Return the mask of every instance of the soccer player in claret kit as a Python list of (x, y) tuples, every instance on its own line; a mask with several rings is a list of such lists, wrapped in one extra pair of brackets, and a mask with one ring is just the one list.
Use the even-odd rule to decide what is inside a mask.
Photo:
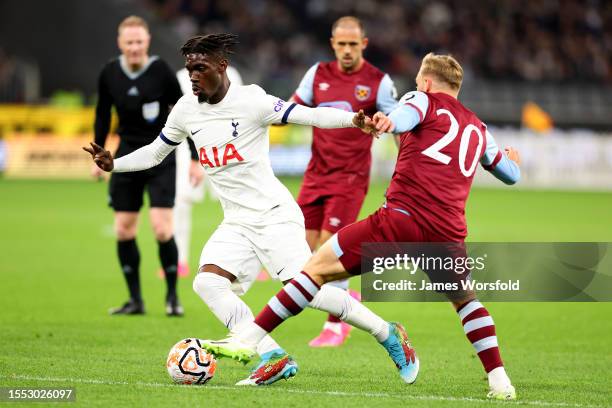
[[(268, 126), (275, 123), (292, 123), (327, 128), (358, 127), (369, 133), (378, 134), (373, 123), (362, 111), (354, 113), (327, 107), (310, 108), (287, 102), (268, 94), (257, 85), (237, 86), (230, 84), (226, 70), (231, 49), (236, 43), (236, 36), (229, 34), (213, 34), (191, 38), (181, 49), (191, 78), (193, 94), (183, 96), (174, 107), (158, 137), (152, 143), (114, 161), (109, 152), (94, 143), (86, 149), (101, 169), (118, 173), (144, 170), (158, 164), (190, 135), (198, 148), (200, 162), (219, 198), (224, 211), (224, 219), (206, 243), (201, 254), (199, 272), (194, 280), (193, 288), (219, 320), (231, 330), (239, 330), (253, 321), (252, 311), (237, 295), (245, 293), (259, 274), (262, 264), (274, 278), (286, 283), (297, 277), (312, 254), (305, 240), (304, 219), (299, 207), (286, 187), (274, 176), (268, 155), (269, 147)], [(311, 298), (310, 306), (342, 318), (346, 322), (371, 334), (389, 351), (402, 349), (400, 339), (389, 335), (392, 326), (339, 288), (327, 285)], [(298, 364), (269, 336), (263, 336), (254, 346), (262, 359), (249, 377), (239, 382), (240, 385), (266, 385), (296, 375)]]
[[(157, 137), (170, 111), (170, 106), (175, 104), (182, 95), (178, 81), (167, 63), (156, 56), (148, 56), (150, 36), (146, 22), (141, 17), (129, 16), (121, 22), (118, 29), (118, 44), (123, 54), (105, 65), (99, 77), (95, 124), (95, 143), (104, 146), (110, 126), (111, 108), (115, 106), (119, 120), (118, 133), (121, 141), (115, 156), (121, 157), (149, 143)], [(175, 158), (173, 153), (151, 170), (128, 174), (112, 174), (109, 187), (109, 204), (114, 210), (118, 257), (130, 294), (130, 299), (123, 306), (110, 310), (111, 314), (128, 315), (143, 314), (145, 310), (141, 295), (139, 275), (140, 254), (136, 241), (139, 213), (142, 206), (145, 187), (149, 194), (151, 223), (158, 245), (159, 258), (165, 273), (167, 287), (166, 302), (166, 312), (168, 316), (183, 316), (183, 309), (179, 302), (176, 289), (178, 253), (173, 236), (172, 219), (172, 209), (175, 197)], [(94, 166), (92, 176), (101, 177), (100, 169)]]
[[(457, 100), (463, 76), (463, 70), (456, 60), (449, 56), (429, 54), (424, 58), (416, 79), (417, 91), (407, 93), (401, 99), (399, 105), (388, 117), (379, 111), (372, 117), (379, 131), (401, 133), (401, 141), (396, 168), (386, 194), (387, 201), (385, 205), (367, 218), (342, 229), (320, 248), (306, 264), (302, 273), (283, 288), (258, 315), (255, 320), (227, 339), (218, 341), (202, 340), (202, 346), (215, 354), (244, 360), (253, 354), (253, 345), (288, 318), (299, 313), (325, 283), (361, 273), (362, 242), (414, 242), (456, 244), (454, 248), (461, 247), (467, 234), (464, 209), (478, 162), (505, 184), (514, 184), (520, 177), (518, 152), (508, 147), (504, 155), (483, 123)], [(488, 376), (489, 388), (488, 397), (498, 399), (516, 399), (516, 393), (506, 373), (501, 359), (493, 320), (483, 305), (477, 300), (474, 292), (458, 290), (447, 295), (457, 311), (467, 337), (477, 353)], [(415, 382), (419, 368), (419, 360), (407, 340), (405, 330), (395, 323), (394, 334), (402, 339), (403, 346), (391, 353), (403, 379), (408, 383)], [(432, 279), (431, 271), (425, 271)]]
[[(341, 228), (356, 221), (368, 189), (371, 163), (371, 147), (373, 138), (358, 129), (327, 129), (313, 128), (312, 156), (306, 170), (297, 201), (304, 215), (307, 241), (313, 251)], [(372, 65), (363, 58), (363, 53), (368, 43), (364, 27), (359, 19), (350, 15), (338, 19), (332, 26), (330, 42), (336, 57), (335, 61), (317, 63), (308, 70), (291, 99), (304, 106), (327, 106), (352, 112), (362, 110), (370, 116), (379, 111), (388, 114), (397, 106), (396, 90), (389, 76)], [(352, 327), (330, 314), (321, 333), (308, 344), (313, 347), (339, 346), (346, 340)], [(348, 278), (331, 284), (348, 291)], [(351, 290), (350, 294), (357, 299), (361, 299), (359, 293)]]

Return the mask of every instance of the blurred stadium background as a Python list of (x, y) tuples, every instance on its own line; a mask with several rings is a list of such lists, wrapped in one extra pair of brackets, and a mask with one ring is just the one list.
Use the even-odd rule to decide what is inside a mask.
[[(78, 149), (86, 140), (91, 140), (96, 83), (100, 67), (118, 52), (115, 40), (117, 23), (130, 13), (146, 17), (153, 33), (151, 53), (164, 57), (177, 71), (183, 64), (177, 48), (192, 34), (225, 31), (239, 34), (241, 43), (233, 62), (247, 83), (256, 83), (277, 96), (289, 98), (303, 74), (314, 62), (333, 58), (328, 41), (331, 23), (340, 15), (355, 14), (364, 20), (370, 42), (365, 58), (390, 73), (400, 94), (412, 89), (421, 56), (430, 51), (455, 54), (467, 73), (460, 99), (492, 127), (501, 145), (514, 144), (523, 152), (523, 187), (612, 190), (612, 2), (593, 0), (486, 1), (360, 0), (130, 0), (41, 2), (36, 0), (6, 1), (0, 2), (0, 169), (7, 178), (88, 178), (89, 158)], [(310, 129), (290, 127), (272, 129), (272, 162), (279, 175), (301, 175), (309, 157)], [(374, 144), (374, 178), (386, 179), (393, 169), (395, 148), (390, 138)], [(483, 174), (475, 182), (484, 186), (494, 180)]]

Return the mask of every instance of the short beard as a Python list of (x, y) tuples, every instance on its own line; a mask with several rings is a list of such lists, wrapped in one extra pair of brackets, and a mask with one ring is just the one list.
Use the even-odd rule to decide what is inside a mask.
[(200, 104), (203, 103), (208, 103), (209, 99), (210, 98), (202, 93), (199, 93), (198, 96), (198, 101)]

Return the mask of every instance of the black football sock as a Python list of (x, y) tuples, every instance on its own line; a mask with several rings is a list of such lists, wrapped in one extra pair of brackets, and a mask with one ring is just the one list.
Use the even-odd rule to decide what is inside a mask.
[(168, 300), (176, 297), (177, 268), (178, 260), (178, 250), (173, 236), (172, 238), (165, 242), (158, 241), (159, 251), (159, 257), (165, 273), (165, 277), (167, 285), (167, 294), (166, 299)]
[(139, 277), (139, 270), (140, 256), (137, 244), (135, 239), (130, 239), (132, 240), (117, 241), (117, 250), (120, 264), (129, 290), (130, 296), (133, 300), (141, 301), (141, 297)]

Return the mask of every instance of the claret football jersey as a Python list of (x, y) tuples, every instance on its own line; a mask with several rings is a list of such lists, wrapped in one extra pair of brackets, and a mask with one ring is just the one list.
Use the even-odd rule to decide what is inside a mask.
[[(389, 113), (397, 106), (397, 94), (392, 81), (389, 76), (366, 61), (358, 71), (347, 73), (340, 70), (337, 61), (317, 63), (307, 71), (294, 95), (294, 99), (300, 104), (313, 107), (323, 106), (336, 108), (350, 112), (357, 112), (362, 109), (366, 115), (371, 116), (378, 111)], [(372, 137), (358, 129), (325, 129), (313, 128), (312, 156), (304, 178), (304, 186), (318, 187), (331, 193), (349, 191), (356, 188), (367, 188), (370, 170)]]
[(487, 150), (487, 140), (491, 140), (491, 148), (495, 144), (487, 131), (486, 125), (471, 111), (461, 104), (455, 97), (442, 93), (427, 93), (415, 91), (408, 93), (401, 98), (399, 103), (413, 107), (419, 115), (419, 122), (412, 130), (402, 134), (396, 167), (386, 194), (388, 207), (405, 210), (415, 217), (415, 220), (431, 231), (435, 231), (442, 240), (454, 242), (463, 240), (468, 233), (465, 218), (465, 207), (478, 163), (486, 164), (492, 161), (498, 151), (494, 152), (492, 157), (484, 156)]

